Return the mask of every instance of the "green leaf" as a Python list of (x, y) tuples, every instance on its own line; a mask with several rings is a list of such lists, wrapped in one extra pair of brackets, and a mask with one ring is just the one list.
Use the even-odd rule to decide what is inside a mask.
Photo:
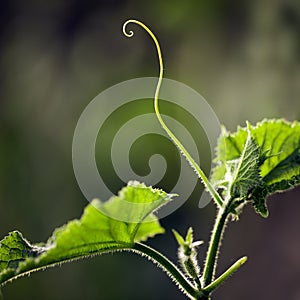
[(199, 265), (197, 259), (197, 253), (196, 248), (203, 243), (202, 241), (198, 241), (194, 242), (193, 239), (193, 231), (192, 227), (190, 227), (187, 232), (185, 239), (175, 230), (174, 229), (172, 230), (175, 237), (179, 245), (178, 250), (178, 260), (181, 265), (182, 269), (187, 275), (188, 276), (194, 280), (198, 287), (201, 287), (200, 279), (199, 278), (200, 274), (200, 270)]
[(230, 191), (230, 196), (234, 198), (242, 197), (246, 200), (252, 200), (255, 208), (257, 212), (266, 217), (268, 213), (266, 205), (266, 197), (276, 192), (284, 191), (296, 186), (300, 183), (300, 122), (295, 122), (291, 123), (284, 120), (265, 120), (252, 127), (249, 123), (247, 128), (238, 128), (237, 132), (232, 134), (224, 130), (218, 142), (216, 164), (212, 174), (212, 180), (216, 188), (220, 188), (224, 190), (224, 195)]
[(259, 169), (259, 149), (255, 140), (253, 139), (250, 131), (248, 131), (248, 135), (243, 151), (241, 155), (238, 159), (232, 161), (227, 164), (229, 170), (228, 174), (230, 185), (230, 194), (232, 198), (244, 198), (248, 196), (250, 191), (254, 188), (259, 185), (261, 181)]
[(38, 256), (45, 251), (45, 247), (31, 245), (28, 241), (23, 238), (22, 234), (17, 231), (13, 231), (0, 242), (0, 275), (4, 270), (11, 269), (15, 269), (18, 267), (19, 263), (23, 261), (28, 258), (32, 258)]
[[(164, 232), (153, 212), (157, 209), (171, 200), (172, 196), (160, 190), (147, 187), (143, 184), (136, 182), (129, 182), (128, 186), (122, 189), (117, 196), (112, 197), (109, 201), (102, 203), (98, 200), (93, 200), (93, 202), (86, 207), (83, 215), (80, 220), (75, 220), (71, 221), (64, 226), (55, 230), (53, 234), (45, 244), (34, 245), (30, 243), (17, 231), (12, 232), (0, 242), (0, 285), (19, 276), (48, 266), (72, 260), (97, 254), (119, 250), (131, 250), (137, 242), (144, 241), (148, 238)], [(124, 208), (123, 203), (133, 203), (129, 212), (129, 205), (125, 206), (125, 212), (126, 217), (131, 216), (134, 222), (123, 221), (107, 216), (113, 215), (116, 210)]]

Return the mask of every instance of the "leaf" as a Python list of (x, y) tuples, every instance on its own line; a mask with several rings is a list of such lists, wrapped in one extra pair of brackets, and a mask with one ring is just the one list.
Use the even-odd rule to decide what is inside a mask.
[(21, 261), (23, 261), (27, 258), (33, 257), (37, 257), (39, 255), (44, 252), (44, 248), (39, 246), (35, 246), (31, 245), (28, 241), (23, 238), (22, 234), (16, 231), (13, 231), (0, 242), (0, 275), (3, 270), (10, 269), (15, 269)]
[[(295, 122), (291, 123), (281, 119), (279, 120), (265, 120), (252, 127), (249, 123), (247, 128), (243, 128), (239, 127), (236, 133), (229, 133), (224, 130), (219, 140), (217, 150), (216, 166), (213, 171), (212, 180), (216, 188), (221, 188), (226, 192), (230, 191), (232, 197), (244, 197), (245, 200), (252, 200), (255, 208), (257, 212), (266, 217), (268, 213), (266, 205), (266, 197), (276, 192), (284, 191), (296, 186), (300, 183), (300, 122)], [(248, 164), (245, 160), (244, 154), (248, 153)], [(238, 169), (238, 165), (245, 167)], [(234, 171), (237, 176), (233, 177)]]
[(248, 131), (248, 136), (242, 153), (239, 159), (237, 159), (235, 163), (231, 164), (229, 178), (230, 184), (230, 191), (231, 197), (236, 198), (243, 198), (247, 197), (250, 191), (254, 188), (259, 185), (261, 181), (259, 169), (259, 149), (255, 140), (253, 139), (250, 131)]
[[(145, 186), (144, 184), (136, 182), (129, 182), (127, 186), (120, 191), (118, 196), (113, 197), (108, 201), (102, 204), (99, 200), (95, 200), (85, 208), (83, 215), (80, 220), (73, 220), (60, 228), (56, 229), (45, 245), (33, 245), (23, 238), (22, 234), (16, 231), (12, 232), (0, 242), (0, 285), (4, 283), (26, 273), (31, 272), (49, 266), (54, 265), (71, 260), (111, 251), (122, 250), (130, 250), (136, 242), (144, 241), (157, 234), (164, 233), (164, 229), (160, 225), (158, 220), (153, 213), (156, 209), (170, 201), (172, 196), (160, 190)], [(120, 220), (113, 219), (103, 212), (110, 214), (123, 207), (122, 202), (148, 205), (135, 205), (131, 206), (132, 211), (126, 211), (126, 215), (134, 216), (134, 220), (140, 222), (127, 222)]]

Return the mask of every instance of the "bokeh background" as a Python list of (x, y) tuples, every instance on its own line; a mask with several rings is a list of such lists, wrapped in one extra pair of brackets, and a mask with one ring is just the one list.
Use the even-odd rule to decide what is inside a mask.
[[(46, 241), (55, 227), (62, 225), (68, 220), (79, 217), (87, 202), (78, 187), (73, 173), (71, 151), (72, 139), (77, 120), (85, 107), (99, 92), (119, 82), (136, 77), (157, 76), (157, 64), (153, 44), (143, 31), (137, 32), (135, 39), (128, 41), (120, 31), (124, 21), (132, 17), (145, 21), (159, 37), (164, 55), (166, 77), (183, 82), (200, 92), (212, 106), (222, 123), (232, 130), (239, 124), (245, 124), (245, 119), (255, 122), (267, 117), (283, 117), (289, 120), (300, 119), (300, 4), (298, 0), (208, 1), (201, 0), (129, 1), (75, 1), (2, 0), (0, 6), (0, 236), (4, 237), (10, 230), (19, 229), (31, 242)], [(285, 299), (300, 300), (300, 241), (299, 236), (300, 188), (287, 193), (273, 196), (269, 201), (270, 217), (266, 220), (255, 214), (251, 207), (246, 207), (240, 221), (228, 225), (220, 257), (219, 272), (246, 253), (250, 260), (241, 270), (214, 294), (214, 299)], [(185, 299), (168, 277), (145, 259), (131, 254), (126, 253), (103, 256), (58, 267), (23, 278), (4, 287), (3, 293), (6, 300), (32, 299), (74, 299)], [(203, 260), (216, 209), (212, 203), (202, 209), (197, 209), (197, 197), (192, 197), (181, 208), (161, 221), (167, 232), (149, 243), (176, 260), (176, 243), (170, 232), (173, 227), (183, 234), (189, 226), (194, 226), (196, 238), (206, 242), (199, 252), (199, 258)]]

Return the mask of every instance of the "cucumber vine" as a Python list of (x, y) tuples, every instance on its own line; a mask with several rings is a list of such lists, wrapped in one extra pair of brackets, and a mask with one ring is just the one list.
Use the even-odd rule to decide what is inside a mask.
[[(216, 151), (215, 166), (210, 180), (166, 124), (159, 111), (159, 93), (163, 78), (163, 62), (161, 48), (155, 35), (145, 24), (136, 20), (127, 20), (122, 27), (125, 36), (132, 37), (135, 32), (126, 30), (129, 24), (139, 25), (149, 34), (156, 46), (159, 64), (159, 76), (154, 97), (154, 109), (159, 123), (199, 177), (214, 201), (218, 210), (205, 261), (201, 269), (197, 257), (197, 251), (202, 242), (193, 240), (193, 229), (190, 227), (184, 238), (176, 230), (172, 230), (178, 243), (178, 266), (159, 252), (144, 243), (148, 238), (165, 232), (154, 212), (173, 199), (173, 195), (132, 180), (116, 195), (105, 202), (95, 199), (86, 207), (81, 219), (71, 221), (56, 230), (46, 243), (32, 244), (24, 238), (19, 231), (10, 232), (0, 243), (0, 285), (29, 273), (76, 259), (88, 257), (97, 254), (119, 251), (130, 251), (147, 257), (168, 274), (186, 296), (191, 299), (211, 299), (212, 292), (217, 288), (246, 262), (247, 256), (242, 257), (224, 272), (216, 278), (216, 269), (220, 245), (226, 224), (232, 219), (237, 219), (241, 213), (242, 207), (248, 203), (252, 204), (257, 213), (264, 217), (268, 216), (266, 200), (269, 195), (290, 189), (300, 184), (300, 123), (296, 121), (291, 123), (284, 120), (264, 120), (254, 126), (247, 122), (247, 127), (239, 127), (236, 133), (227, 132), (225, 128), (219, 139)], [(130, 206), (131, 210), (124, 210), (127, 217), (134, 216), (134, 222), (126, 222), (114, 219), (103, 213), (120, 210), (124, 201), (142, 205)]]

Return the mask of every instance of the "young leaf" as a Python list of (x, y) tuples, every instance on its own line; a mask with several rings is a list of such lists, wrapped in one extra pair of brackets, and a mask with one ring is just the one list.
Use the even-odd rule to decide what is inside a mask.
[[(300, 183), (300, 123), (296, 122), (290, 123), (284, 120), (264, 120), (253, 127), (248, 124), (248, 128), (243, 128), (239, 127), (236, 133), (232, 134), (224, 131), (223, 135), (220, 137), (217, 149), (217, 157), (215, 161), (218, 165), (213, 169), (212, 180), (217, 188), (230, 189), (233, 197), (245, 196), (247, 200), (252, 200), (255, 208), (257, 212), (266, 217), (268, 213), (266, 206), (266, 197), (276, 192), (284, 191), (293, 187)], [(244, 169), (237, 170), (239, 164), (233, 162), (241, 162), (243, 155), (248, 152), (250, 158), (247, 163), (244, 161)], [(227, 174), (232, 174), (234, 171), (237, 175), (234, 180)], [(249, 186), (244, 187), (247, 181)], [(243, 178), (243, 174), (248, 176)]]
[(199, 277), (200, 275), (200, 270), (197, 259), (197, 254), (196, 247), (202, 244), (203, 242), (202, 241), (198, 241), (194, 242), (193, 239), (193, 230), (191, 226), (188, 230), (185, 240), (176, 230), (172, 230), (175, 237), (179, 245), (178, 252), (178, 259), (184, 272), (191, 278), (194, 280), (197, 285), (197, 286), (201, 288), (201, 285)]
[(261, 180), (259, 170), (259, 150), (256, 141), (253, 139), (250, 131), (248, 131), (248, 135), (241, 157), (231, 165), (231, 174), (228, 175), (230, 184), (230, 194), (232, 198), (244, 198), (248, 196), (250, 191), (255, 187), (259, 185)]
[[(135, 182), (130, 182), (127, 186), (120, 191), (118, 196), (115, 196), (105, 203), (95, 200), (89, 205), (85, 209), (84, 213), (80, 220), (74, 220), (62, 227), (56, 230), (45, 245), (33, 245), (23, 238), (19, 232), (15, 231), (6, 236), (0, 243), (0, 285), (21, 275), (52, 265), (100, 253), (121, 250), (129, 250), (133, 248), (136, 242), (143, 241), (150, 237), (164, 232), (153, 212), (161, 206), (165, 204), (170, 200), (172, 196), (160, 190), (147, 187), (143, 184)], [(127, 216), (132, 215), (135, 221), (140, 221), (131, 223), (114, 219), (103, 213), (104, 211), (110, 214), (119, 209), (125, 208), (121, 205), (124, 202), (139, 204), (147, 203), (147, 206), (131, 205), (132, 211), (126, 211)]]

